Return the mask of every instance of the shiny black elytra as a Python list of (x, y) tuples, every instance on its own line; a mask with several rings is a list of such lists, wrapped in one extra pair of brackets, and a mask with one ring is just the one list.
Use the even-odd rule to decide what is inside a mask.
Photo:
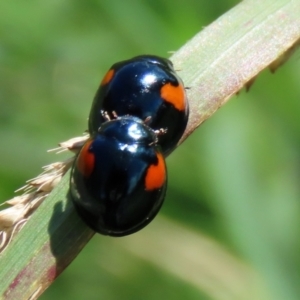
[(124, 236), (136, 232), (148, 224), (158, 212), (163, 202), (167, 184), (167, 174), (165, 162), (161, 149), (157, 142), (157, 134), (141, 120), (131, 116), (125, 116), (104, 122), (99, 129), (85, 144), (79, 153), (73, 165), (70, 183), (70, 190), (73, 202), (80, 216), (91, 228), (101, 234), (115, 236)]
[(89, 117), (89, 131), (91, 135), (97, 133), (98, 129), (105, 120), (102, 115), (102, 111), (110, 112), (110, 118), (113, 111), (119, 116), (130, 115), (138, 117), (143, 120), (149, 119), (147, 123), (152, 129), (157, 130), (163, 128), (167, 130), (166, 134), (159, 136), (159, 143), (165, 156), (169, 154), (175, 147), (185, 130), (188, 119), (188, 104), (184, 87), (182, 82), (174, 70), (172, 63), (167, 59), (151, 55), (142, 55), (114, 64), (106, 74), (101, 83), (94, 98)]

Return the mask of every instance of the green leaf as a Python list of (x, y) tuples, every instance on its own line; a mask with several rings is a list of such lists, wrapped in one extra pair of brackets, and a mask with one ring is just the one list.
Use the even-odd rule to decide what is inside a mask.
[(70, 201), (68, 193), (69, 179), (69, 173), (67, 173), (59, 184), (41, 205), (29, 220), (24, 228), (16, 237), (0, 257), (1, 296), (5, 299), (27, 299), (31, 297), (35, 298), (39, 294), (48, 287), (51, 282), (63, 271), (76, 256), (93, 235), (95, 233), (87, 227), (76, 214)]
[(300, 22), (299, 14), (300, 8), (300, 1), (276, 0), (270, 0), (264, 1), (255, 0), (251, 1), (244, 1), (212, 23), (174, 54), (172, 58), (176, 69), (180, 70), (180, 75), (188, 88), (188, 96), (190, 104), (190, 114), (188, 127), (183, 140), (197, 127), (208, 118), (232, 96), (247, 84), (252, 82), (257, 74), (270, 65), (274, 71), (277, 60), (282, 61), (299, 42)]
[[(254, 79), (257, 74), (268, 66), (275, 66), (284, 60), (294, 47), (299, 43), (300, 35), (300, 1), (276, 0), (259, 0), (242, 2), (203, 30), (171, 57), (188, 89), (188, 96), (190, 104), (190, 117), (188, 126), (182, 141), (207, 119), (233, 95)], [(74, 211), (68, 195), (69, 181), (69, 172), (29, 220), (22, 230), (13, 240), (9, 246), (0, 256), (0, 291), (1, 299), (36, 299), (66, 267), (77, 255), (93, 234), (78, 217)], [(239, 287), (234, 285), (227, 299), (235, 299)], [(226, 299), (216, 295), (208, 289), (207, 293), (214, 299)], [(157, 243), (161, 243), (158, 235), (151, 238)], [(237, 262), (232, 261), (232, 268), (236, 268)], [(243, 284), (247, 285), (247, 276)], [(247, 275), (248, 270), (242, 270)]]

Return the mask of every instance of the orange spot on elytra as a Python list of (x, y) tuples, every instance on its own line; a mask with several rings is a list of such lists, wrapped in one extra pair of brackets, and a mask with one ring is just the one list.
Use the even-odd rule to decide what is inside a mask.
[(165, 161), (163, 155), (160, 153), (158, 153), (157, 156), (158, 161), (157, 164), (153, 164), (148, 167), (145, 179), (145, 189), (149, 191), (152, 190), (161, 188), (164, 184), (166, 180), (166, 170)]
[(113, 77), (115, 72), (114, 69), (110, 69), (106, 74), (102, 80), (101, 82), (101, 86), (105, 85), (109, 83)]
[(185, 92), (184, 88), (182, 84), (177, 85), (179, 86), (174, 86), (169, 83), (166, 83), (161, 89), (161, 97), (166, 101), (174, 105), (174, 107), (178, 110), (183, 111), (185, 108)]
[(78, 170), (82, 173), (83, 176), (88, 177), (90, 176), (94, 168), (95, 158), (94, 154), (93, 153), (89, 151), (90, 146), (92, 142), (92, 140), (88, 140), (84, 145), (80, 152), (78, 157), (77, 160), (77, 166)]

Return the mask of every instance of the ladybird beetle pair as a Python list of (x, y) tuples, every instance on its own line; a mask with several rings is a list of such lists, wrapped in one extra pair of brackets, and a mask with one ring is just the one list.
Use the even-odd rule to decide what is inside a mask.
[(81, 149), (73, 165), (70, 184), (70, 190), (73, 202), (80, 216), (92, 229), (102, 234), (114, 236), (123, 236), (136, 232), (148, 224), (155, 216), (162, 205), (165, 195), (167, 183), (167, 171), (164, 157), (168, 155), (175, 147), (184, 132), (188, 118), (188, 105), (183, 84), (181, 80), (176, 74), (170, 61), (166, 59), (150, 55), (140, 56), (114, 64), (105, 75), (95, 96), (89, 116), (89, 132), (91, 136)]

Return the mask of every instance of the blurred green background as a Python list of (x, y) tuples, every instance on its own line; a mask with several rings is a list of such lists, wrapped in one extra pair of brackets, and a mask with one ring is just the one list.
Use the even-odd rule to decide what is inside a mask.
[[(147, 228), (132, 236), (116, 239), (96, 235), (78, 257), (44, 294), (41, 299), (224, 299), (300, 299), (300, 190), (299, 186), (300, 166), (300, 83), (300, 65), (298, 53), (274, 74), (266, 70), (258, 78), (248, 93), (242, 91), (211, 118), (168, 158), (169, 185), (165, 204), (159, 215)], [(87, 127), (87, 118), (93, 96), (102, 77), (111, 64), (138, 54), (155, 54), (168, 57), (170, 51), (175, 51), (204, 27), (239, 2), (232, 0), (212, 1), (202, 0), (102, 1), (98, 0), (78, 1), (16, 1), (1, 2), (0, 19), (0, 141), (0, 202), (13, 198), (13, 191), (41, 172), (41, 166), (62, 159), (67, 155), (46, 154), (46, 150), (55, 147), (58, 142), (80, 135)]]

